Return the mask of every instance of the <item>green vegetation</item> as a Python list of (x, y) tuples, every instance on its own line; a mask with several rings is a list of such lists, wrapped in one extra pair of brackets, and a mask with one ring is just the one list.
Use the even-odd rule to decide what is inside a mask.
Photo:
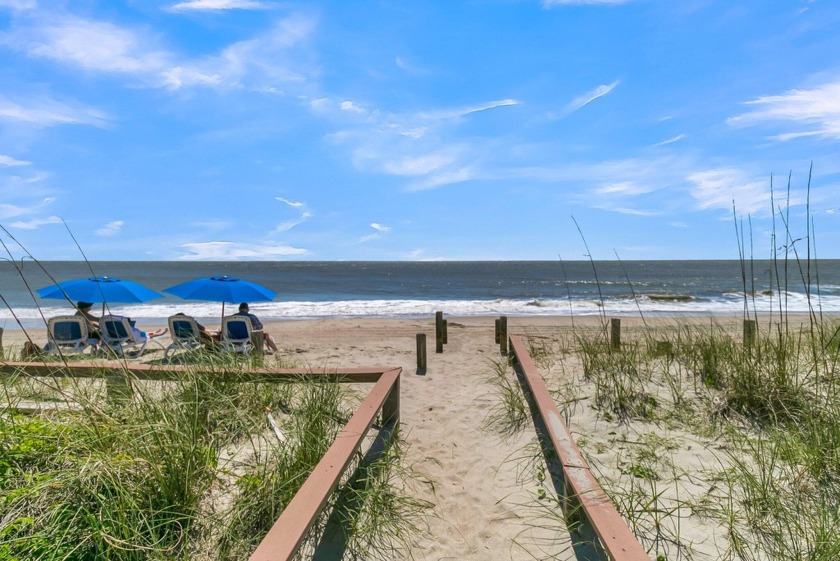
[[(347, 421), (357, 400), (344, 384), (303, 381), (259, 384), (235, 380), (244, 365), (229, 362), (191, 366), (178, 382), (126, 381), (108, 389), (112, 399), (107, 401), (104, 381), (13, 376), (3, 379), (5, 405), (0, 413), (0, 559), (243, 559), (263, 537)], [(416, 519), (428, 505), (403, 496), (401, 481), (411, 476), (400, 462), (399, 436), (395, 433), (383, 444), (381, 454), (358, 458), (334, 497), (354, 496), (353, 502), (332, 499), (334, 503), (351, 504), (329, 519), (350, 536), (344, 545), (347, 556), (388, 559), (391, 551), (409, 543)], [(304, 547), (315, 547), (330, 514), (329, 507)], [(32, 401), (63, 406), (22, 414)], [(268, 413), (276, 423), (277, 433), (269, 425)]]

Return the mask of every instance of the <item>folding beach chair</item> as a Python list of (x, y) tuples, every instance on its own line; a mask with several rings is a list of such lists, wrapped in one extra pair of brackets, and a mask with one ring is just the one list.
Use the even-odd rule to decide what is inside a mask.
[(202, 344), (201, 332), (197, 322), (193, 317), (180, 314), (176, 314), (168, 318), (169, 331), (171, 339), (171, 344), (165, 348), (164, 358), (168, 357), (170, 353), (180, 350), (188, 351), (200, 348)]
[(149, 337), (142, 339), (137, 337), (128, 318), (121, 316), (114, 316), (106, 315), (99, 320), (100, 330), (103, 346), (119, 356), (124, 356), (126, 351), (134, 353), (132, 357), (136, 358), (141, 356), (149, 343), (153, 341), (162, 351), (165, 347), (158, 341), (154, 341)]
[(250, 319), (244, 316), (239, 316), (236, 315), (224, 317), (222, 321), (221, 342), (222, 348), (225, 350), (241, 353), (246, 356), (250, 355), (253, 348), (251, 340), (251, 335), (254, 331)]
[(88, 348), (94, 349), (99, 340), (90, 337), (87, 321), (80, 316), (72, 316), (59, 316), (48, 319), (48, 342), (45, 350), (48, 355), (67, 353), (82, 353)]

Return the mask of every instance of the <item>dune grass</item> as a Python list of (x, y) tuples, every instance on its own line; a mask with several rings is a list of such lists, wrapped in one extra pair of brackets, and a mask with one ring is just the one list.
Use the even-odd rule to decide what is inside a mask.
[[(192, 365), (179, 382), (132, 382), (125, 399), (107, 401), (101, 380), (4, 378), (5, 407), (0, 412), (0, 559), (240, 559), (246, 557), (266, 533), (347, 420), (358, 398), (345, 385), (331, 382), (240, 383), (235, 380), (244, 363)], [(339, 525), (357, 523), (346, 549), (371, 559), (380, 558), (374, 548), (393, 541), (395, 548), (408, 541), (425, 505), (401, 500), (400, 480), (411, 476), (400, 465), (398, 435), (394, 434), (387, 453), (378, 462), (394, 462), (353, 488), (362, 497), (356, 501), (356, 517), (342, 516)], [(66, 406), (26, 415), (17, 412), (22, 400), (43, 402), (44, 397)], [(284, 441), (280, 441), (266, 419), (270, 410)], [(357, 521), (388, 518), (389, 527)], [(356, 472), (372, 473), (366, 462), (359, 458)], [(349, 483), (349, 479), (339, 487), (340, 494)]]

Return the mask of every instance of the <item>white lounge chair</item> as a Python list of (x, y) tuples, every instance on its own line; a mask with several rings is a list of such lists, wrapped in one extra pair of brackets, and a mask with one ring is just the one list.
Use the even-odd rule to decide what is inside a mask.
[(180, 350), (188, 351), (197, 349), (202, 346), (202, 342), (201, 331), (196, 320), (192, 317), (181, 314), (176, 314), (168, 318), (169, 331), (171, 339), (171, 344), (166, 347), (164, 358), (168, 357), (170, 353)]
[(112, 351), (119, 356), (124, 356), (126, 351), (134, 353), (134, 358), (141, 356), (150, 342), (154, 342), (163, 351), (164, 347), (159, 341), (153, 340), (150, 336), (143, 339), (136, 336), (129, 319), (123, 316), (116, 316), (106, 315), (99, 319), (100, 330), (103, 346)]
[(99, 340), (90, 337), (88, 323), (83, 317), (73, 315), (71, 316), (59, 316), (48, 319), (48, 343), (45, 350), (48, 355), (70, 353), (82, 353), (89, 348), (94, 349)]
[(251, 341), (251, 335), (254, 331), (250, 319), (244, 316), (233, 315), (224, 317), (222, 321), (221, 340), (221, 344), (223, 349), (249, 356), (253, 349), (253, 345)]

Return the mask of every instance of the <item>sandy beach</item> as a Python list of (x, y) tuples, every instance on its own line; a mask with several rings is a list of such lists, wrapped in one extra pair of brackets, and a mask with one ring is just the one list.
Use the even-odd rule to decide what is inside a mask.
[[(411, 556), (417, 560), (574, 559), (570, 541), (555, 501), (541, 496), (540, 464), (533, 424), (508, 437), (487, 426), (487, 415), (499, 398), (489, 381), (497, 365), (505, 363), (494, 340), (494, 317), (448, 317), (448, 343), (441, 354), (434, 353), (434, 317), (419, 319), (338, 319), (274, 322), (265, 327), (276, 339), (281, 351), (269, 360), (279, 359), (287, 365), (312, 368), (377, 366), (402, 368), (401, 403), (402, 432), (407, 446), (406, 462), (415, 475), (411, 492), (435, 505), (421, 525)], [(571, 429), (596, 471), (617, 481), (640, 448), (656, 437), (668, 444), (660, 447), (672, 460), (668, 465), (681, 472), (695, 472), (690, 484), (675, 483), (673, 492), (682, 498), (709, 493), (713, 483), (704, 480), (703, 470), (717, 464), (714, 445), (689, 434), (642, 423), (623, 424), (601, 420), (591, 406), (591, 388), (583, 381), (579, 361), (562, 349), (573, 334), (602, 330), (602, 318), (591, 317), (509, 317), (509, 332), (528, 336), (547, 353), (537, 363), (551, 390), (558, 393), (558, 405), (569, 417)], [(725, 544), (716, 522), (686, 515), (679, 530), (682, 541), (713, 559)], [(416, 372), (415, 334), (427, 334), (428, 368), (424, 375)], [(22, 331), (6, 331), (3, 340), (6, 350), (14, 352), (25, 341)], [(647, 329), (674, 330), (678, 324), (674, 318), (647, 321)], [(621, 326), (629, 334), (643, 327), (642, 319), (626, 318)], [(679, 319), (679, 324), (708, 325), (712, 320), (708, 318)], [(46, 339), (43, 330), (29, 333), (37, 343)], [(160, 358), (160, 351), (145, 357)]]

